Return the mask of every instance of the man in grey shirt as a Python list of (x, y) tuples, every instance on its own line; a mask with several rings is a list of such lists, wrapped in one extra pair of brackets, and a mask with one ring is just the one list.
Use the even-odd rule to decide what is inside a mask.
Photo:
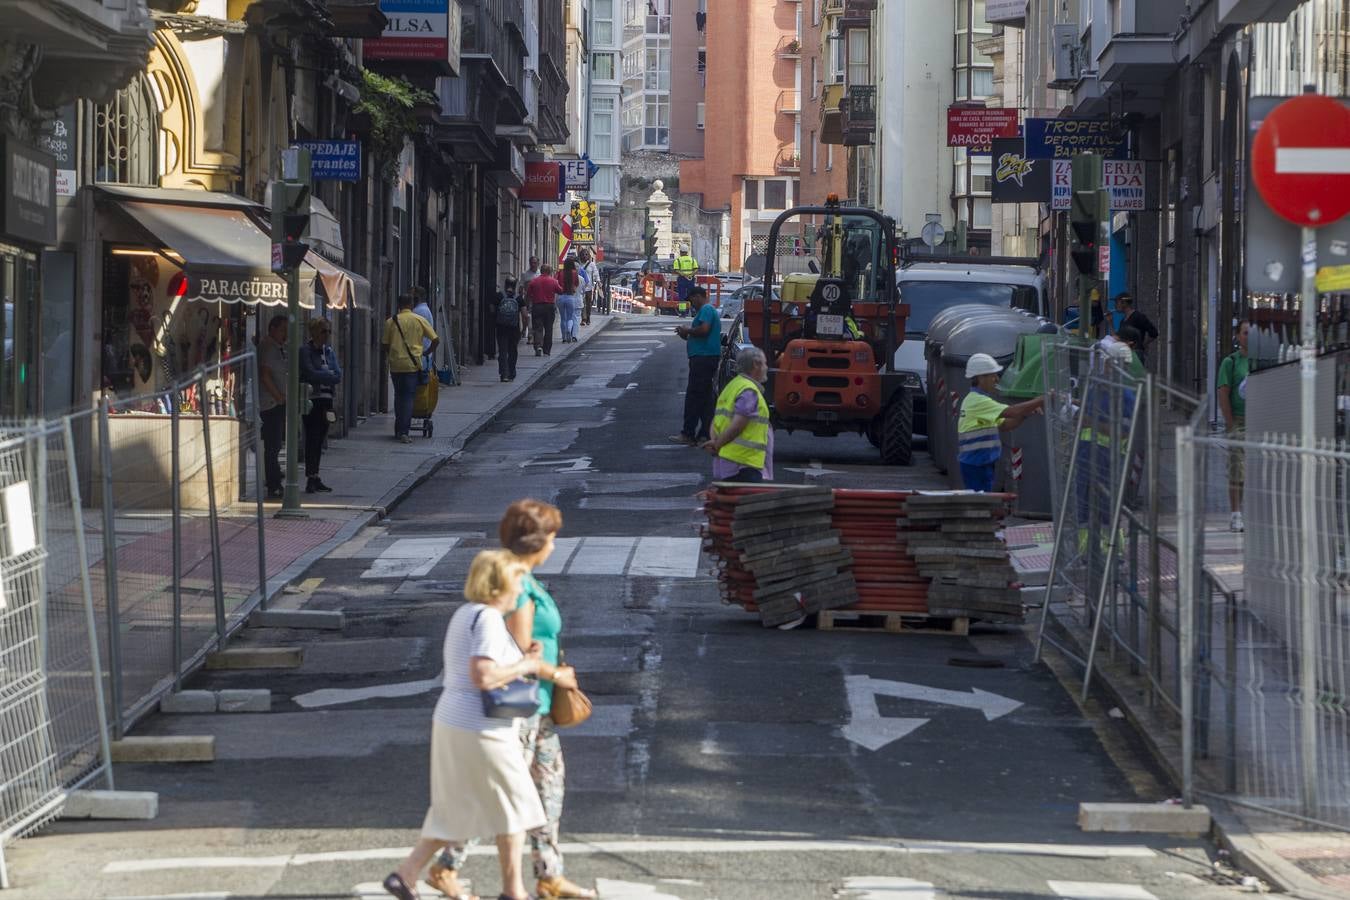
[(288, 376), (288, 363), (286, 355), (288, 320), (285, 314), (276, 314), (269, 320), (266, 334), (258, 342), (259, 401), (267, 497), (271, 499), (280, 499), (283, 495), (283, 475), (279, 460), (279, 454), (284, 438), (286, 414), (286, 388)]

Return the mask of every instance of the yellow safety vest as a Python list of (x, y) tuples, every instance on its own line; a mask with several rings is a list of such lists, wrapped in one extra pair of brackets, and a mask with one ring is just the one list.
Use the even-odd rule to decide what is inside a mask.
[(674, 262), (673, 266), (677, 274), (687, 278), (693, 276), (693, 274), (698, 267), (697, 261), (687, 254), (676, 258)]
[(751, 379), (743, 375), (738, 375), (729, 382), (718, 397), (711, 434), (715, 438), (728, 427), (735, 413), (736, 399), (747, 389), (753, 389), (757, 398), (757, 413), (737, 437), (721, 448), (718, 456), (742, 466), (757, 469), (765, 468), (770, 430), (769, 409), (760, 386)]

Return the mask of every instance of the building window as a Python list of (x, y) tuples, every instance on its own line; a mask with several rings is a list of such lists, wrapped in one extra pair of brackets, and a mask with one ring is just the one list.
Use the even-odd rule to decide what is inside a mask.
[(827, 42), (829, 61), (829, 83), (843, 83), (845, 70), (845, 42), (841, 40), (831, 40)]
[(770, 210), (779, 210), (787, 208), (787, 182), (782, 180), (769, 180), (764, 182), (764, 208)]
[(992, 69), (984, 68), (977, 68), (972, 70), (972, 77), (971, 94), (973, 98), (985, 98), (994, 94), (994, 73)]
[(812, 175), (817, 174), (818, 152), (819, 145), (817, 139), (815, 130), (810, 133), (810, 171)]
[(812, 9), (812, 26), (820, 26), (822, 17), (822, 8), (823, 0), (810, 0)]
[(705, 125), (705, 111), (706, 105), (702, 102), (696, 103), (696, 127), (699, 129), (703, 129)]
[(745, 210), (757, 210), (760, 208), (759, 199), (759, 182), (751, 180), (745, 180), (743, 183), (744, 199), (743, 203)]
[(139, 76), (126, 88), (118, 92), (110, 103), (96, 107), (94, 137), (95, 181), (108, 183), (157, 186), (159, 177), (158, 154), (159, 110), (147, 79)]
[(847, 83), (851, 85), (866, 85), (871, 84), (870, 64), (870, 31), (863, 29), (850, 29), (847, 33)]
[(647, 95), (645, 102), (644, 133), (643, 144), (651, 148), (665, 148), (669, 141), (670, 97), (666, 94)]
[(593, 0), (592, 9), (592, 19), (593, 25), (592, 38), (596, 46), (612, 46), (614, 42), (613, 20), (614, 16), (614, 0)]
[(819, 76), (819, 59), (813, 56), (810, 61), (810, 78), (811, 82), (810, 91), (810, 95), (812, 99), (818, 99), (820, 93)]
[(826, 144), (826, 171), (832, 171), (834, 164), (834, 155), (833, 144)]
[(593, 54), (592, 72), (595, 79), (608, 81), (615, 80), (615, 54), (611, 52), (598, 52)]
[(593, 98), (591, 106), (591, 120), (590, 153), (593, 158), (601, 160), (609, 160), (614, 158), (613, 134), (614, 100), (610, 98)]

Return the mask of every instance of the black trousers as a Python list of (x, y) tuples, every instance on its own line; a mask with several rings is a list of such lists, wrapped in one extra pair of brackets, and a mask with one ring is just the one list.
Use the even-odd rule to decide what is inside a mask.
[(500, 378), (512, 379), (516, 377), (520, 331), (519, 327), (496, 325), (496, 334), (497, 358)]
[(714, 380), (717, 374), (720, 356), (691, 356), (688, 360), (688, 379), (686, 389), (682, 433), (686, 436), (701, 441), (709, 440), (716, 400)]
[(727, 482), (750, 483), (764, 483), (763, 471), (748, 467), (742, 467), (735, 475), (722, 480)]
[(311, 399), (312, 407), (310, 412), (302, 417), (304, 440), (305, 470), (306, 478), (317, 478), (320, 473), (320, 463), (324, 442), (329, 429), (328, 413), (332, 408), (332, 398), (326, 397)]
[(266, 488), (269, 492), (283, 489), (284, 478), (279, 459), (279, 454), (284, 441), (285, 421), (286, 412), (283, 404), (260, 412)]
[(557, 314), (556, 307), (552, 304), (544, 305), (535, 303), (531, 308), (531, 316), (532, 330), (536, 352), (541, 351), (545, 354), (550, 354), (553, 341), (553, 327)]
[(590, 325), (591, 312), (594, 302), (594, 292), (589, 291), (584, 294), (584, 304), (582, 312), (581, 325)]

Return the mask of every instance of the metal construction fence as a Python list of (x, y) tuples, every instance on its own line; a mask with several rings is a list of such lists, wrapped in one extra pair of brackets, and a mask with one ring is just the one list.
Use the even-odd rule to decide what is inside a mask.
[[(1212, 433), (1210, 409), (1203, 402), (1144, 373), (1121, 368), (1087, 345), (1065, 338), (1044, 345), (1046, 412), (1056, 513), (1053, 549), (1036, 649), (1050, 643), (1082, 668), (1085, 697), (1095, 676), (1143, 691), (1156, 721), (1168, 724), (1182, 747), (1182, 789), (1187, 802), (1198, 792), (1308, 823), (1344, 829), (1350, 822), (1350, 452), (1326, 446), (1306, 451), (1286, 436), (1234, 437)], [(1245, 534), (1229, 530), (1233, 489), (1245, 484), (1237, 499), (1247, 514)]]
[(0, 835), (5, 841), (32, 830), (57, 813), (65, 793), (102, 774), (111, 786), (107, 749), (108, 733), (118, 737), (215, 649), (266, 599), (262, 461), (254, 355), (248, 353), (202, 369), (165, 390), (128, 398), (106, 398), (97, 408), (46, 421), (10, 423), (0, 430), (0, 504), (4, 541), (0, 562)]

